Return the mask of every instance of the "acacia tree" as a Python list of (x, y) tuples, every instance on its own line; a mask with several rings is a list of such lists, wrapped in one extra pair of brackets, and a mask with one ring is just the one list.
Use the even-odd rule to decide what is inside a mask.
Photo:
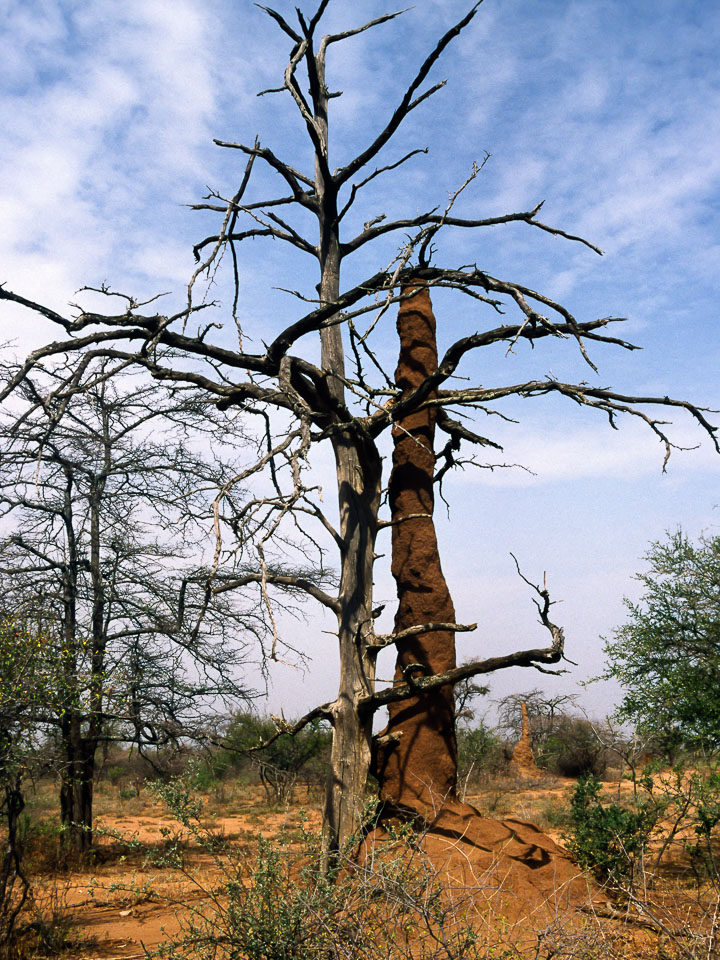
[(644, 737), (650, 737), (671, 755), (684, 746), (716, 751), (720, 745), (720, 706), (717, 693), (720, 680), (720, 536), (702, 536), (695, 544), (679, 529), (661, 541), (652, 543), (645, 557), (649, 569), (635, 576), (644, 589), (639, 603), (626, 599), (627, 620), (604, 645), (608, 665), (603, 678), (617, 680), (623, 688), (623, 697), (617, 711), (618, 719), (631, 722)]
[(70, 374), (68, 366), (58, 365), (25, 378), (20, 392), (26, 406), (6, 415), (0, 437), (0, 515), (11, 533), (0, 541), (0, 575), (6, 607), (22, 618), (35, 617), (45, 656), (58, 664), (54, 698), (34, 701), (27, 718), (55, 734), (60, 747), (59, 773), (61, 818), (70, 848), (82, 853), (91, 844), (93, 785), (98, 747), (110, 741), (133, 742), (141, 751), (198, 733), (208, 725), (207, 706), (219, 697), (234, 705), (248, 696), (237, 675), (244, 656), (244, 635), (263, 626), (261, 620), (226, 597), (210, 597), (200, 551), (189, 547), (204, 537), (203, 519), (210, 515), (213, 498), (234, 473), (234, 463), (193, 450), (186, 437), (195, 424), (206, 439), (219, 429), (239, 443), (240, 436), (229, 419), (183, 395), (175, 395), (146, 378), (124, 376), (109, 360), (89, 364), (61, 405), (43, 400)]
[[(229, 553), (217, 567), (217, 592), (257, 582), (270, 612), (273, 588), (290, 587), (307, 592), (336, 615), (340, 680), (337, 698), (312, 710), (290, 729), (296, 731), (313, 719), (324, 716), (333, 726), (331, 769), (325, 811), (326, 838), (331, 849), (357, 831), (373, 752), (372, 719), (377, 710), (390, 702), (421, 696), (464, 679), (513, 665), (534, 666), (557, 663), (563, 655), (563, 632), (550, 621), (548, 591), (538, 588), (540, 619), (551, 635), (550, 645), (450, 667), (439, 673), (401, 675), (390, 689), (376, 689), (376, 659), (380, 649), (439, 628), (450, 637), (463, 625), (421, 623), (382, 637), (374, 630), (373, 575), (377, 531), (393, 522), (380, 518), (383, 475), (378, 443), (385, 433), (414, 413), (434, 410), (437, 427), (448, 435), (439, 473), (454, 463), (461, 445), (470, 444), (482, 452), (498, 445), (450, 415), (452, 408), (490, 413), (504, 398), (559, 396), (607, 416), (611, 422), (624, 415), (639, 417), (671, 451), (663, 425), (648, 409), (674, 407), (689, 413), (714, 440), (714, 430), (699, 407), (666, 397), (634, 396), (582, 383), (567, 383), (549, 378), (488, 385), (489, 374), (458, 388), (450, 379), (473, 352), (499, 343), (536, 345), (551, 337), (573, 342), (593, 370), (588, 344), (634, 348), (607, 330), (618, 318), (578, 321), (563, 305), (518, 281), (497, 278), (479, 267), (440, 263), (436, 247), (445, 228), (470, 232), (513, 222), (599, 250), (584, 240), (538, 220), (540, 208), (473, 220), (457, 214), (463, 192), (480, 172), (477, 164), (447, 205), (393, 220), (371, 211), (355, 235), (346, 226), (367, 185), (413, 159), (422, 148), (386, 153), (405, 120), (445, 84), (426, 80), (444, 51), (478, 14), (479, 2), (442, 36), (421, 65), (387, 121), (358, 154), (335, 167), (331, 161), (329, 107), (335, 93), (326, 80), (326, 57), (330, 48), (398, 17), (395, 12), (339, 33), (321, 35), (320, 25), (330, 0), (322, 0), (311, 16), (298, 11), (295, 26), (273, 9), (263, 8), (289, 40), (290, 56), (276, 93), (292, 98), (314, 157), (314, 169), (301, 170), (261, 142), (215, 142), (247, 158), (238, 189), (229, 198), (215, 192), (196, 208), (219, 215), (219, 225), (196, 246), (199, 265), (189, 284), (187, 303), (171, 316), (142, 309), (129, 297), (120, 310), (81, 310), (66, 317), (23, 295), (2, 288), (0, 297), (42, 314), (65, 332), (67, 339), (35, 352), (3, 391), (10, 394), (42, 359), (61, 350), (111, 357), (147, 368), (156, 379), (196, 385), (222, 409), (235, 408), (266, 418), (267, 448), (254, 470), (270, 472), (271, 492), (260, 483), (257, 497), (243, 509), (243, 519), (253, 516), (257, 566), (235, 572)], [(405, 303), (419, 288), (453, 290), (478, 307), (477, 328), (449, 344), (436, 366), (407, 390), (383, 370), (371, 344), (391, 306)], [(317, 296), (297, 291), (301, 306), (273, 340), (256, 353), (243, 346), (242, 332), (252, 330), (252, 307), (242, 308), (238, 265), (245, 241), (269, 237), (312, 259), (317, 264)], [(332, 590), (307, 577), (278, 573), (274, 551), (288, 529), (305, 531), (311, 543), (317, 534), (306, 526), (315, 522), (337, 551), (338, 589)], [(225, 250), (234, 275), (235, 295), (226, 322), (238, 327), (238, 347), (211, 324), (191, 334), (187, 329), (206, 304), (194, 302), (196, 280), (216, 269)], [(337, 523), (332, 522), (306, 476), (306, 456), (313, 444), (331, 444), (337, 472)], [(387, 236), (404, 238), (396, 260), (348, 289), (340, 283), (343, 263), (375, 241)], [(253, 192), (258, 164), (276, 176), (283, 189), (271, 196)], [(249, 534), (240, 530), (241, 555), (248, 561)], [(305, 345), (320, 335), (320, 362)], [(308, 215), (318, 225), (313, 235), (306, 234)], [(504, 320), (506, 307), (517, 310), (517, 318)]]

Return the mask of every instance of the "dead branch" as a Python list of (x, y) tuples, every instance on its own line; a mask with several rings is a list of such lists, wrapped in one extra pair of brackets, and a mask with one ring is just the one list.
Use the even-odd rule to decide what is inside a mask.
[(359, 706), (364, 713), (373, 713), (386, 704), (410, 698), (447, 684), (454, 684), (472, 677), (511, 667), (531, 667), (543, 672), (548, 672), (543, 665), (558, 663), (564, 656), (564, 630), (549, 619), (549, 611), (552, 604), (546, 584), (541, 587), (532, 583), (521, 572), (513, 555), (520, 576), (538, 595), (540, 599), (534, 602), (539, 614), (539, 621), (552, 637), (552, 642), (549, 647), (520, 650), (506, 655), (480, 660), (470, 661), (441, 674), (417, 678), (413, 676), (414, 670), (425, 671), (422, 663), (409, 664), (404, 682), (366, 697), (360, 701)]
[(446, 48), (474, 18), (482, 0), (477, 1), (467, 15), (445, 33), (421, 66), (388, 123), (369, 147), (334, 175), (335, 183), (339, 186), (343, 184), (375, 157), (386, 143), (390, 140), (409, 113), (443, 86), (444, 82), (435, 85), (424, 93), (413, 99), (414, 95)]
[(251, 583), (262, 583), (263, 579), (268, 583), (300, 590), (306, 593), (337, 614), (340, 608), (338, 599), (330, 596), (315, 584), (306, 578), (283, 574), (278, 574), (268, 570), (265, 574), (258, 572), (250, 573), (221, 582), (213, 588), (213, 594), (220, 594), (232, 590), (238, 589)]
[(259, 745), (248, 749), (248, 753), (259, 751), (267, 748), (281, 736), (286, 735), (294, 736), (315, 719), (323, 719), (333, 723), (332, 703), (326, 703), (314, 708), (297, 721), (291, 724), (286, 721), (281, 717), (271, 716), (277, 727), (276, 733)]
[(395, 644), (399, 641), (414, 636), (418, 636), (430, 632), (442, 631), (463, 632), (471, 632), (477, 629), (477, 623), (466, 625), (455, 623), (439, 622), (410, 627), (393, 634), (381, 634), (375, 635), (373, 642), (368, 645), (368, 649), (379, 650)]

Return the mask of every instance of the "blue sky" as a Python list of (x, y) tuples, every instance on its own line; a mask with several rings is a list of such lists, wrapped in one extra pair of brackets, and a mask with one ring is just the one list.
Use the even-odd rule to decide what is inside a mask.
[[(554, 375), (637, 393), (668, 394), (720, 408), (718, 314), (720, 162), (720, 7), (696, 0), (485, 0), (473, 23), (429, 78), (448, 78), (448, 86), (413, 115), (386, 160), (427, 145), (431, 152), (369, 190), (357, 224), (381, 212), (403, 216), (443, 203), (487, 150), (491, 157), (457, 210), (470, 218), (526, 209), (545, 198), (542, 220), (591, 239), (606, 256), (519, 225), (470, 234), (447, 230), (436, 259), (445, 265), (473, 262), (493, 275), (518, 281), (561, 300), (581, 320), (626, 315), (622, 335), (643, 346), (643, 351), (593, 350), (598, 376), (565, 344), (481, 355), (467, 368), (486, 385)], [(237, 154), (212, 146), (212, 137), (250, 142), (256, 134), (279, 154), (308, 169), (308, 150), (288, 97), (254, 97), (259, 89), (280, 84), (288, 45), (273, 23), (250, 2), (214, 0), (10, 0), (0, 35), (0, 113), (5, 131), (0, 146), (0, 278), (16, 291), (62, 309), (81, 285), (102, 283), (142, 296), (172, 290), (168, 305), (181, 302), (193, 266), (191, 244), (214, 230), (212, 221), (183, 207), (213, 188), (232, 193), (242, 172)], [(492, 681), (495, 695), (537, 685), (566, 692), (602, 668), (600, 637), (622, 621), (622, 594), (637, 595), (633, 580), (648, 542), (681, 524), (691, 535), (718, 530), (720, 461), (688, 420), (676, 417), (672, 438), (700, 450), (674, 454), (663, 476), (661, 447), (634, 422), (613, 433), (605, 421), (559, 403), (534, 399), (511, 405), (520, 422), (498, 430), (506, 463), (523, 463), (533, 471), (466, 472), (446, 484), (451, 518), (438, 511), (444, 564), (461, 621), (480, 621), (479, 631), (461, 641), (462, 655), (501, 652), (541, 638), (527, 591), (514, 572), (511, 549), (532, 580), (547, 572), (558, 620), (566, 626), (568, 655), (581, 666), (558, 681), (516, 670)], [(331, 148), (337, 166), (359, 150), (388, 117), (395, 99), (438, 36), (470, 6), (457, 0), (422, 0), (402, 17), (345, 45), (329, 60), (328, 83), (345, 94), (333, 102)], [(263, 338), (297, 315), (297, 304), (271, 286), (312, 291), (316, 278), (298, 253), (259, 241), (247, 246), (241, 266), (246, 331)], [(334, 694), (331, 642), (314, 621), (287, 627), (319, 657), (306, 678), (285, 667), (275, 674), (270, 700), (291, 714)], [(438, 295), (435, 300), (441, 346), (489, 320), (468, 304)], [(18, 354), (52, 337), (52, 331), (30, 316), (5, 308), (0, 316), (0, 340), (15, 340)], [(374, 0), (332, 0), (327, 18), (329, 31), (356, 25), (393, 8)], [(392, 239), (346, 263), (345, 286), (385, 265), (396, 251)], [(595, 685), (581, 694), (591, 713), (606, 713), (615, 691)], [(395, 347), (390, 319), (377, 348), (391, 368)], [(392, 601), (394, 587), (386, 572), (377, 585), (378, 598)], [(330, 482), (327, 455), (316, 462), (326, 485)], [(290, 18), (295, 4), (278, 0), (277, 8)], [(228, 299), (222, 280), (213, 295)]]

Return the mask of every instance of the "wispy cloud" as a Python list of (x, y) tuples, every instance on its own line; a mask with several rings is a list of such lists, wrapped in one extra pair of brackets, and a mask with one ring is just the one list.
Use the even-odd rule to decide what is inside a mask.
[(84, 5), (17, 4), (6, 26), (13, 50), (25, 50), (26, 56), (10, 58), (3, 66), (9, 96), (4, 103), (4, 133), (0, 156), (0, 169), (4, 275), (15, 288), (31, 294), (39, 291), (60, 309), (71, 291), (83, 282), (97, 283), (106, 278), (119, 284), (130, 278), (162, 283), (180, 278), (172, 227), (167, 226), (169, 255), (144, 263), (143, 247), (161, 250), (162, 223), (181, 198), (168, 192), (195, 183), (203, 149), (209, 140), (215, 95), (212, 77), (209, 24), (191, 0), (118, 4), (104, 0)]
[[(561, 417), (552, 422), (545, 418), (503, 430), (504, 453), (487, 457), (489, 462), (517, 464), (508, 468), (487, 469), (468, 467), (457, 475), (459, 482), (502, 488), (531, 488), (551, 484), (574, 482), (590, 478), (628, 482), (639, 481), (644, 477), (661, 475), (666, 448), (646, 425), (636, 422), (623, 422), (617, 430), (610, 429), (604, 416), (599, 415), (597, 419), (582, 426), (575, 423), (566, 424)], [(718, 471), (717, 455), (706, 437), (687, 423), (677, 423), (666, 430), (675, 448), (666, 469), (668, 481), (693, 474), (715, 475)]]

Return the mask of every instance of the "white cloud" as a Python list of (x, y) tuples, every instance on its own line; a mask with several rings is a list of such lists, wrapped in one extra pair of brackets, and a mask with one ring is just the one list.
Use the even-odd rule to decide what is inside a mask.
[[(204, 5), (193, 0), (116, 3), (103, 0), (80, 5), (36, 2), (14, 7), (7, 29), (13, 30), (12, 47), (23, 45), (36, 56), (3, 65), (12, 93), (4, 105), (5, 127), (0, 153), (3, 280), (13, 289), (64, 312), (77, 286), (110, 280), (114, 286), (142, 294), (155, 293), (157, 283), (177, 282), (189, 266), (189, 237), (179, 238), (180, 200), (195, 198), (206, 162), (217, 93), (213, 75), (213, 39)], [(21, 349), (38, 345), (31, 321), (13, 323), (12, 334), (20, 334)]]
[[(594, 478), (609, 480), (637, 481), (644, 477), (658, 475), (661, 471), (665, 453), (664, 446), (645, 424), (623, 422), (617, 430), (611, 429), (601, 414), (598, 422), (583, 426), (563, 424), (562, 420), (549, 423), (546, 418), (532, 426), (522, 425), (505, 430), (503, 438), (504, 453), (488, 456), (490, 462), (518, 464), (527, 469), (516, 468), (488, 470), (469, 467), (455, 475), (457, 482), (504, 488), (531, 487)], [(710, 441), (701, 432), (686, 424), (678, 423), (666, 430), (675, 446), (687, 448), (673, 450), (667, 469), (669, 478), (696, 473), (719, 474), (720, 463)]]

